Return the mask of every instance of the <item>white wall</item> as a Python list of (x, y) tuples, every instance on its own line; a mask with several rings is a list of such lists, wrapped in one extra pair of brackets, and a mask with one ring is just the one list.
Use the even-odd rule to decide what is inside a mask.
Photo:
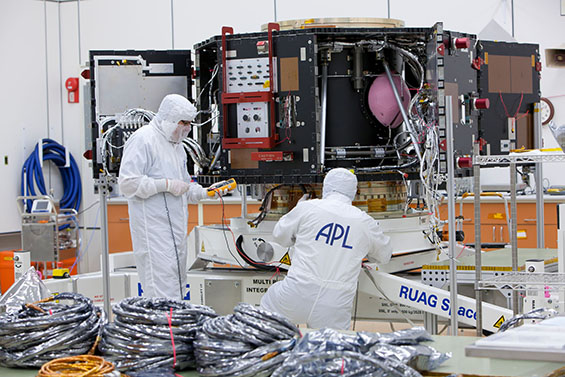
[[(23, 161), (31, 151), (35, 140), (45, 136), (47, 132), (46, 100), (43, 9), (43, 4), (36, 1), (27, 1), (7, 0), (0, 5), (0, 47), (3, 52), (0, 61), (0, 125), (1, 132), (0, 143), (0, 199), (0, 232), (19, 230), (19, 218), (14, 199), (19, 195), (20, 173)], [(4, 162), (5, 156), (9, 157), (7, 166)], [(31, 24), (25, 20), (34, 20)]]
[[(79, 164), (84, 184), (85, 198), (81, 208), (85, 208), (96, 201), (88, 164), (81, 156), (85, 149), (84, 103), (70, 105), (66, 101), (66, 91), (61, 87), (67, 77), (78, 77), (91, 49), (172, 49), (171, 0), (84, 0), (59, 3), (36, 0), (1, 0), (0, 5), (0, 47), (3, 57), (0, 62), (0, 126), (2, 131), (0, 139), (0, 214), (0, 232), (18, 231), (20, 227), (14, 198), (19, 192), (21, 166), (38, 139), (49, 136), (67, 146)], [(260, 0), (198, 2), (185, 0), (173, 0), (174, 18), (174, 48), (191, 49), (194, 44), (219, 33), (222, 25), (233, 26), (236, 33), (258, 31), (261, 25), (274, 20), (274, 1)], [(477, 0), (471, 3), (458, 0), (391, 0), (390, 17), (404, 20), (409, 27), (429, 27), (439, 20), (448, 29), (478, 34), (493, 18), (510, 33), (511, 29), (510, 0)], [(562, 47), (565, 32), (565, 18), (561, 17), (559, 0), (515, 0), (515, 33), (517, 41), (540, 43), (542, 60), (544, 48)], [(277, 0), (277, 19), (336, 17), (387, 17), (387, 0), (350, 0), (346, 2), (329, 2), (325, 0)], [(557, 112), (555, 118), (558, 124), (565, 122), (565, 70), (546, 68), (542, 72), (542, 91), (544, 96), (552, 97)], [(552, 184), (565, 184), (565, 180), (553, 164), (545, 172)], [(98, 207), (94, 206), (81, 220), (86, 227), (93, 227)], [(97, 269), (98, 254), (93, 252), (83, 265), (83, 269)], [(61, 189), (56, 169), (51, 169), (51, 184), (57, 195)], [(79, 53), (78, 15), (80, 7), (80, 49)], [(96, 236), (91, 248), (96, 251), (99, 244)], [(546, 134), (546, 145), (552, 145), (553, 140)], [(9, 157), (9, 165), (4, 165), (4, 155)], [(45, 37), (47, 37), (47, 57), (45, 51)], [(59, 24), (62, 39), (59, 45)], [(47, 36), (45, 32), (45, 17), (47, 21)]]
[(235, 33), (260, 31), (260, 25), (272, 21), (274, 16), (273, 1), (265, 0), (225, 1), (199, 2), (183, 0), (174, 0), (175, 48), (181, 48), (192, 49), (193, 45), (221, 33), (221, 26), (232, 26)]
[[(551, 1), (545, 0), (538, 2), (537, 8), (534, 2), (521, 1), (516, 3), (516, 36), (519, 41), (532, 42), (540, 44), (540, 54), (543, 65), (541, 85), (542, 96), (550, 98), (555, 107), (554, 123), (561, 125), (565, 122), (565, 68), (548, 68), (545, 63), (545, 49), (560, 48), (565, 48), (565, 41), (563, 37), (565, 30), (565, 16), (560, 16), (560, 1)], [(544, 166), (544, 177), (549, 181), (545, 184), (558, 185), (565, 185), (565, 164), (550, 163)], [(542, 134), (545, 148), (559, 147), (547, 126), (543, 126)]]

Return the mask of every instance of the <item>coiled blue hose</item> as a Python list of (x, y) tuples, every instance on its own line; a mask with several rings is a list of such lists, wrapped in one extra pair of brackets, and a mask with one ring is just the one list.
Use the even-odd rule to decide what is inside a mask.
[[(43, 161), (48, 160), (56, 164), (62, 177), (64, 190), (62, 198), (60, 200), (60, 208), (65, 209), (69, 209), (73, 208), (78, 212), (80, 205), (82, 192), (80, 175), (78, 166), (72, 154), (69, 154), (70, 158), (70, 166), (65, 168), (65, 149), (62, 145), (51, 139), (46, 138), (42, 140), (43, 156)], [(36, 195), (35, 186), (38, 189), (41, 195), (47, 195), (41, 164), (39, 160), (39, 143), (37, 143), (33, 151), (24, 163), (22, 170), (21, 191), (21, 196), (28, 195), (32, 196)], [(30, 212), (32, 207), (32, 200), (27, 200), (27, 211)], [(68, 224), (60, 228), (63, 229), (69, 226)]]

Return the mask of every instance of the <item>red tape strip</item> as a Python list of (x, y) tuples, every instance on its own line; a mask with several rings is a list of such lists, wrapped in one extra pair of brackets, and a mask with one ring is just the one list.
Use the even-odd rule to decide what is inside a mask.
[(171, 342), (173, 350), (173, 368), (175, 368), (176, 364), (176, 350), (175, 346), (173, 333), (172, 328), (172, 317), (173, 309), (171, 306), (170, 310), (170, 314), (167, 316), (169, 327), (171, 339)]

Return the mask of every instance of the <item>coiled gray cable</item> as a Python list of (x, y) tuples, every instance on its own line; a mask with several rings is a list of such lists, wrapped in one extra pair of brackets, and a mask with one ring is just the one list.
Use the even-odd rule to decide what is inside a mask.
[(147, 370), (163, 367), (173, 367), (179, 371), (194, 366), (193, 341), (197, 331), (207, 319), (216, 317), (215, 312), (207, 306), (193, 305), (185, 302), (163, 298), (152, 298), (130, 297), (113, 306), (114, 322), (105, 326), (99, 348), (104, 357), (116, 364), (116, 368), (122, 371), (141, 370)]
[[(25, 305), (17, 312), (9, 314), (7, 313), (0, 315), (0, 365), (8, 367), (39, 367), (43, 364), (55, 358), (73, 356), (85, 354), (93, 348), (96, 340), (100, 335), (102, 327), (106, 322), (106, 316), (103, 310), (94, 306), (91, 300), (80, 294), (63, 292), (55, 296), (48, 301)], [(56, 303), (52, 300), (71, 300), (73, 304)]]
[(240, 303), (234, 309), (234, 314), (215, 318), (205, 322), (194, 341), (195, 353), (199, 374), (206, 376), (245, 376), (268, 375), (283, 362), (296, 343), (296, 338), (300, 333), (297, 327), (283, 316), (260, 309), (248, 304)]
[[(399, 361), (392, 358), (386, 359), (381, 358), (374, 355), (368, 356), (357, 352), (349, 351), (325, 351), (320, 353), (308, 354), (295, 358), (290, 359), (275, 370), (271, 377), (313, 376), (376, 376), (399, 377), (421, 377), (421, 374)], [(351, 367), (352, 363), (355, 367)]]

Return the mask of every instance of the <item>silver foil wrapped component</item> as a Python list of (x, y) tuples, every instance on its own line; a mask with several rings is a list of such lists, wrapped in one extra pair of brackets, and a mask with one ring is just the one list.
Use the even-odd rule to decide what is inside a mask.
[(414, 345), (424, 341), (431, 341), (432, 339), (429, 333), (422, 327), (413, 327), (413, 328), (402, 330), (396, 331), (392, 333), (386, 333), (378, 334), (379, 339), (378, 343), (383, 343), (395, 345)]
[(378, 334), (364, 333), (350, 334), (345, 334), (329, 328), (326, 328), (306, 333), (297, 345), (293, 351), (293, 355), (298, 355), (307, 354), (313, 352), (336, 351), (342, 351), (365, 352), (373, 345), (378, 343)]
[(211, 308), (163, 298), (149, 298), (134, 297), (125, 299), (113, 306), (114, 322), (105, 327), (99, 347), (104, 357), (116, 364), (116, 368), (122, 371), (147, 371), (157, 368), (174, 368), (180, 370), (195, 366), (193, 342), (197, 332), (208, 319), (216, 317), (215, 313)]
[(205, 376), (267, 376), (285, 360), (289, 351), (296, 345), (296, 338), (300, 333), (297, 327), (284, 317), (275, 313), (268, 312), (248, 304), (240, 303), (234, 309), (234, 314), (211, 319), (205, 322), (194, 343), (196, 360), (198, 365), (198, 372)]
[(94, 306), (91, 300), (79, 294), (71, 293), (60, 293), (49, 300), (72, 301), (72, 304), (50, 302), (41, 302), (31, 305), (21, 305), (17, 312), (0, 314), (0, 365), (11, 367), (38, 367), (55, 358), (85, 354), (90, 351), (101, 334), (101, 330), (106, 321), (105, 313), (99, 308)]
[(565, 152), (565, 125), (556, 125), (552, 120), (549, 124), (549, 128), (551, 131), (555, 139), (563, 151)]
[(370, 349), (367, 355), (375, 354), (384, 358), (394, 358), (416, 370), (421, 371), (430, 371), (440, 366), (440, 365), (451, 357), (451, 353), (441, 353), (429, 346), (423, 345), (397, 346), (386, 344), (377, 344)]
[[(422, 328), (414, 328), (387, 334), (361, 332), (354, 334), (344, 334), (332, 329), (325, 328), (320, 330), (306, 333), (290, 353), (286, 362), (274, 372), (273, 376), (331, 376), (335, 375), (358, 376), (420, 376), (419, 370), (430, 370), (435, 368), (451, 356), (448, 354), (442, 354), (427, 346), (418, 345), (420, 341), (432, 340), (429, 334)], [(394, 344), (410, 344), (410, 346), (398, 345)]]
[(366, 355), (352, 351), (340, 351), (334, 350), (308, 354), (302, 354), (297, 357), (289, 357), (286, 362), (274, 371), (271, 377), (318, 376), (370, 376), (403, 377), (421, 377), (421, 374), (394, 358), (387, 359), (373, 355)]
[(0, 299), (0, 313), (6, 312), (9, 313), (13, 313), (17, 312), (21, 309), (23, 304), (36, 302), (45, 298), (49, 297), (49, 291), (39, 277), (34, 267), (30, 267), (27, 272), (16, 281), (6, 292)]

